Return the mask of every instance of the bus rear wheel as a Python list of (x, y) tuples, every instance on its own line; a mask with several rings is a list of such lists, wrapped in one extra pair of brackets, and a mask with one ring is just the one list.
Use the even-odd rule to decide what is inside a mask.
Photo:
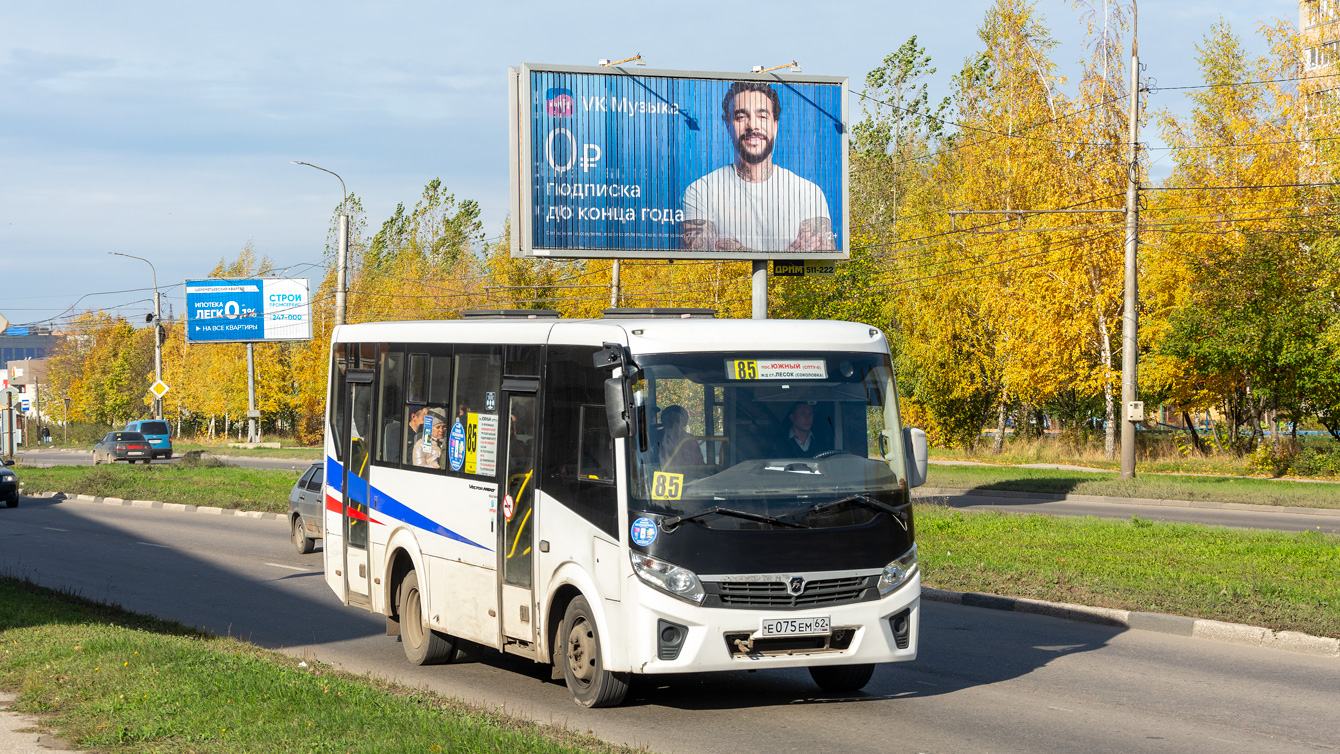
[(579, 705), (586, 707), (603, 707), (616, 706), (624, 700), (629, 686), (628, 674), (610, 672), (604, 668), (598, 631), (590, 606), (584, 597), (578, 596), (568, 605), (559, 633), (559, 656), (566, 685)]
[(455, 655), (457, 642), (454, 638), (430, 628), (427, 623), (416, 571), (410, 571), (401, 583), (397, 602), (400, 621), (400, 636), (403, 649), (408, 660), (414, 665), (431, 665), (449, 662)]
[(850, 692), (860, 690), (871, 680), (875, 667), (874, 663), (842, 666), (818, 666), (809, 668), (812, 678), (819, 687), (825, 691), (832, 692)]

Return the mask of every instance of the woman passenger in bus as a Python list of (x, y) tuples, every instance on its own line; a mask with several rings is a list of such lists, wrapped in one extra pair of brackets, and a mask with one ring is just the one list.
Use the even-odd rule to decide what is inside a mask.
[(413, 452), (413, 462), (415, 466), (430, 468), (443, 468), (443, 439), (446, 433), (446, 412), (441, 408), (433, 408), (428, 410), (425, 424), (431, 421), (432, 425), (431, 430), (425, 431), (421, 440), (415, 444)]

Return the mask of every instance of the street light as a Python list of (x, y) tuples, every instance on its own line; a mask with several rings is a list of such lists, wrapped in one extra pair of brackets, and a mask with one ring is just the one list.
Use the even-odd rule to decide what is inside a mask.
[(344, 324), (346, 311), (346, 274), (348, 243), (348, 218), (346, 212), (347, 189), (342, 178), (335, 172), (319, 166), (303, 161), (291, 161), (292, 164), (308, 166), (335, 176), (340, 181), (342, 188), (341, 210), (339, 221), (339, 236), (337, 256), (337, 284), (335, 312), (335, 322), (336, 326)]
[[(161, 319), (160, 302), (156, 278), (156, 270), (150, 261), (141, 257), (117, 252), (106, 252), (112, 255), (116, 255), (143, 261), (150, 266), (153, 277), (154, 295), (154, 312), (153, 316), (155, 355), (155, 375), (156, 383), (162, 381), (162, 362), (160, 329)], [(162, 399), (156, 396), (153, 403), (154, 418), (162, 421)]]

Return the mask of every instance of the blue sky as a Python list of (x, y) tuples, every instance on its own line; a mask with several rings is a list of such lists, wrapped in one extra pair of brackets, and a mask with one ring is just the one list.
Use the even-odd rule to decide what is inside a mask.
[[(330, 215), (341, 195), (338, 181), (324, 173), (289, 163), (300, 159), (334, 170), (363, 201), (373, 232), (400, 201), (412, 206), (426, 182), (437, 176), (459, 197), (480, 201), (488, 235), (498, 234), (507, 211), (506, 66), (524, 62), (582, 64), (641, 53), (652, 68), (737, 71), (800, 60), (806, 73), (849, 76), (857, 89), (866, 73), (914, 33), (940, 70), (931, 82), (936, 96), (947, 94), (949, 75), (979, 46), (975, 31), (989, 2), (835, 2), (776, 0), (765, 5), (686, 1), (671, 6), (627, 3), (236, 2), (220, 5), (147, 0), (124, 3), (4, 0), (0, 5), (0, 292), (0, 313), (16, 324), (49, 320), (70, 309), (103, 308), (137, 319), (152, 308), (148, 266), (107, 251), (143, 256), (154, 263), (166, 305), (181, 313), (181, 280), (205, 276), (221, 258), (233, 259), (247, 242), (295, 274), (309, 275), (322, 258)], [(1197, 84), (1194, 46), (1220, 16), (1230, 21), (1252, 51), (1262, 50), (1255, 25), (1275, 15), (1296, 20), (1296, 0), (1145, 1), (1140, 3), (1140, 57), (1160, 86)], [(1039, 0), (1036, 4), (1061, 45), (1053, 59), (1073, 78), (1082, 55), (1082, 23), (1068, 0)], [(1155, 93), (1151, 106), (1184, 110), (1182, 93)]]

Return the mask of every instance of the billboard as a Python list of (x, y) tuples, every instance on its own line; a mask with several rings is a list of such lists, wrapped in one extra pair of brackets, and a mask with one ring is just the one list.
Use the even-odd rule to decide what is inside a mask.
[(186, 312), (186, 338), (188, 343), (252, 342), (266, 341), (311, 340), (312, 334), (309, 283), (307, 279), (269, 279), (240, 280), (220, 279), (185, 280)]
[(849, 257), (848, 139), (847, 78), (763, 73), (713, 73), (526, 64), (509, 70), (513, 239), (513, 256), (736, 259), (843, 259)]

